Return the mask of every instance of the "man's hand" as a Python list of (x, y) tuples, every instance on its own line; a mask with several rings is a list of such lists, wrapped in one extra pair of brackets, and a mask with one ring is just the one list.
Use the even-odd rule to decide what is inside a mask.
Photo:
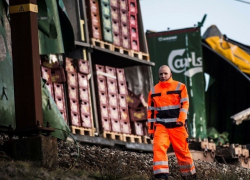
[(183, 126), (183, 123), (181, 122), (176, 122), (177, 125), (182, 126)]
[(154, 134), (150, 134), (149, 136), (152, 141), (154, 137)]

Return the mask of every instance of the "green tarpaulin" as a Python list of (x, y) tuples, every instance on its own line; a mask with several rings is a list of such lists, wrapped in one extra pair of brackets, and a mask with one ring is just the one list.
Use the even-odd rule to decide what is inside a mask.
[(171, 70), (173, 75), (173, 79), (181, 82), (186, 84), (188, 90), (189, 96), (189, 102), (190, 104), (188, 116), (188, 123), (190, 136), (196, 138), (203, 138), (207, 137), (206, 127), (205, 110), (205, 90), (203, 68), (203, 64), (201, 45), (200, 28), (187, 28), (189, 29), (184, 29), (172, 31), (160, 32), (155, 33), (151, 32), (147, 32), (147, 38), (150, 57), (151, 61), (155, 62), (155, 67), (152, 68), (153, 76), (154, 80), (154, 84), (158, 83), (158, 71), (160, 66), (164, 65), (168, 65)]
[(51, 54), (59, 54), (72, 51), (75, 47), (74, 40), (74, 35), (72, 26), (68, 18), (67, 13), (62, 0), (40, 0), (42, 1), (38, 1), (38, 16), (39, 22), (38, 20), (39, 34), (39, 51), (40, 55)]

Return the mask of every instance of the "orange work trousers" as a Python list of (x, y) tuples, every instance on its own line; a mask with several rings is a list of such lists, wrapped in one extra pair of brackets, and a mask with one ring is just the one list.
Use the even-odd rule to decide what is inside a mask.
[(173, 128), (166, 128), (164, 125), (160, 124), (156, 124), (156, 129), (154, 135), (153, 151), (154, 155), (153, 160), (153, 168), (154, 174), (161, 174), (161, 173), (165, 174), (169, 173), (168, 159), (167, 154), (166, 154), (171, 142), (176, 156), (178, 161), (178, 163), (181, 173), (182, 176), (187, 176), (192, 175), (196, 173), (195, 167), (193, 162), (191, 154), (188, 147), (188, 141), (187, 143), (188, 134), (184, 126), (177, 127)]

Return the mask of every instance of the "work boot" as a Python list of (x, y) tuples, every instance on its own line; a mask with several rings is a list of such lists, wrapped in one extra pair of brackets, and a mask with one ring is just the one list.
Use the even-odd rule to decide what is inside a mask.
[(192, 174), (194, 175), (184, 176), (182, 176), (182, 179), (185, 180), (196, 180), (197, 178), (196, 174)]
[(164, 174), (162, 173), (163, 174), (158, 174), (154, 175), (155, 180), (168, 180), (168, 178), (169, 174), (165, 173)]

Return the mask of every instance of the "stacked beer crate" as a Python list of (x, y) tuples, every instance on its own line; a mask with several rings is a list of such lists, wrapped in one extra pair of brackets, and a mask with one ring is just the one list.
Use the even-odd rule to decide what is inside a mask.
[(107, 42), (113, 43), (113, 39), (112, 24), (111, 17), (112, 19), (111, 15), (110, 0), (102, 0), (98, 1), (100, 2), (100, 12), (101, 16), (102, 28), (103, 40)]
[(147, 103), (145, 100), (143, 95), (142, 94), (138, 95), (135, 95), (132, 91), (128, 90), (127, 103), (128, 103), (129, 111), (130, 118), (131, 124), (132, 133), (134, 134), (142, 137), (142, 142), (147, 144), (151, 144), (152, 143), (150, 139), (148, 138), (147, 127)]
[(66, 107), (64, 89), (64, 85), (66, 81), (64, 70), (60, 65), (58, 61), (52, 62), (50, 62), (49, 58), (46, 56), (41, 56), (41, 74), (43, 81), (43, 86), (47, 85), (47, 88), (55, 102), (65, 121), (67, 122)]
[(120, 27), (121, 31), (120, 32), (121, 42), (121, 46), (124, 48), (129, 49), (131, 48), (130, 43), (130, 36), (129, 27), (128, 10), (128, 4), (127, 0), (121, 0), (120, 3), (120, 23), (121, 21)]
[(136, 51), (140, 51), (139, 45), (139, 41), (138, 26), (137, 15), (138, 11), (137, 4), (136, 0), (128, 0), (128, 7), (129, 13), (128, 11), (129, 17), (129, 28), (131, 40), (130, 43), (131, 41), (131, 49)]
[(67, 84), (67, 94), (69, 121), (70, 126), (73, 133), (78, 133), (82, 135), (88, 135), (93, 136), (94, 134), (94, 130), (91, 115), (90, 97), (89, 90), (88, 74), (90, 74), (88, 61), (85, 61), (81, 59), (77, 59), (65, 58), (65, 66), (67, 81), (66, 86)]
[(96, 91), (98, 103), (99, 121), (100, 127), (104, 137), (119, 140), (124, 140), (124, 134), (131, 134), (131, 131), (128, 111), (126, 99), (127, 91), (125, 78), (123, 69), (116, 69), (112, 67), (107, 66), (95, 65), (94, 69), (95, 73), (95, 77)]
[(110, 0), (111, 15), (112, 23), (113, 40), (113, 44), (119, 46), (121, 46), (121, 35), (120, 24), (121, 26), (120, 17), (120, 5), (119, 0)]
[(88, 27), (90, 34), (91, 38), (99, 39), (102, 40), (101, 23), (100, 19), (99, 2), (98, 0), (87, 0), (85, 1), (88, 20)]

